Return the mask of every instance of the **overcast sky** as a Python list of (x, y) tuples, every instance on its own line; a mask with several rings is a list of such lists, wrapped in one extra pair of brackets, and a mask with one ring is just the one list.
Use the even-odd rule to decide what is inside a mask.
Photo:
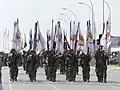
[[(20, 29), (22, 32), (22, 34), (26, 33), (27, 35), (27, 40), (29, 39), (28, 34), (29, 30), (34, 28), (34, 23), (38, 20), (39, 22), (41, 31), (44, 37), (45, 37), (47, 29), (51, 29), (51, 21), (53, 18), (56, 22), (57, 20), (58, 16), (59, 17), (63, 19), (68, 21), (68, 18), (64, 17), (65, 16), (60, 16), (60, 13), (63, 13), (67, 15), (73, 20), (75, 20), (74, 16), (69, 12), (62, 9), (64, 7), (71, 9), (76, 14), (78, 22), (79, 20), (81, 24), (81, 29), (84, 35), (86, 32), (86, 21), (90, 19), (91, 21), (91, 12), (89, 8), (83, 5), (78, 4), (79, 1), (86, 3), (89, 5), (90, 5), (90, 1), (88, 0), (0, 0), (0, 31), (4, 30), (2, 29), (4, 28), (8, 28), (10, 31), (11, 32), (10, 37), (12, 37), (13, 28), (13, 24), (16, 19), (19, 18), (20, 25)], [(110, 6), (111, 7), (112, 15), (112, 35), (116, 35), (119, 36), (120, 34), (119, 28), (120, 14), (119, 7), (120, 9), (120, 1), (118, 0), (106, 0)], [(102, 32), (102, 9), (102, 0), (92, 0), (94, 6), (95, 20), (96, 20), (97, 32), (98, 34)], [(109, 12), (109, 10), (105, 3), (105, 22), (108, 18)], [(69, 28), (67, 26), (63, 21), (62, 24), (65, 28)], [(0, 50), (3, 50), (3, 44), (0, 45)], [(1, 38), (2, 39), (2, 32), (0, 35)], [(2, 40), (1, 40), (1, 41), (2, 44)]]

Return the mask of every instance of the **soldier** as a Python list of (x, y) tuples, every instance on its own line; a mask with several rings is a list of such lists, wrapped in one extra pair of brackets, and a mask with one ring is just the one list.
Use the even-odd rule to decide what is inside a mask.
[(9, 63), (10, 73), (10, 81), (13, 81), (11, 82), (16, 81), (17, 81), (18, 71), (17, 57), (17, 53), (15, 49), (12, 49), (10, 53), (9, 59)]
[(83, 52), (81, 55), (81, 59), (80, 63), (82, 67), (83, 79), (84, 82), (88, 81), (89, 83), (90, 75), (90, 63), (89, 65), (91, 58), (91, 57), (89, 53), (87, 53), (87, 55)]
[(49, 73), (50, 81), (51, 81), (55, 82), (56, 80), (56, 72), (59, 65), (59, 61), (58, 61), (56, 56), (55, 51), (56, 50), (52, 49), (49, 54), (48, 59)]
[(28, 59), (28, 72), (30, 79), (31, 82), (36, 81), (36, 77), (37, 69), (38, 60), (37, 59), (36, 52), (34, 51), (32, 51), (30, 55), (28, 57), (29, 61)]
[(66, 60), (65, 65), (66, 63), (66, 80), (70, 81), (68, 82), (74, 81), (75, 83), (76, 73), (76, 66), (77, 64), (76, 59), (77, 61), (75, 53), (74, 54), (73, 50), (69, 50), (71, 51), (67, 53)]
[(106, 64), (108, 58), (107, 53), (105, 56), (105, 51), (103, 50), (103, 46), (100, 46), (97, 51), (95, 55), (96, 61), (96, 74), (98, 78), (98, 82), (103, 82), (103, 78), (104, 78), (104, 82), (108, 82), (106, 80), (107, 75), (106, 70), (107, 72), (107, 64), (106, 66), (107, 62)]

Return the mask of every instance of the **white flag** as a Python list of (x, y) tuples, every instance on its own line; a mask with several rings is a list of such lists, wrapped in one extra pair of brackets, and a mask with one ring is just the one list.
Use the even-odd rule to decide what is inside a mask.
[(41, 51), (45, 49), (45, 41), (40, 31), (39, 24), (37, 22), (37, 39), (36, 46), (37, 44), (36, 49), (36, 53), (40, 53)]
[(18, 23), (19, 25), (18, 21), (16, 22), (14, 22), (14, 30), (13, 37), (12, 48), (16, 50), (17, 51), (21, 51), (19, 50), (23, 49), (23, 42), (20, 30), (19, 31), (19, 27)]

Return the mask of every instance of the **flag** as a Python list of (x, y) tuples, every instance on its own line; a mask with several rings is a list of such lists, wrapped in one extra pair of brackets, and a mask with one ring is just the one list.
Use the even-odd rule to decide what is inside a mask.
[(78, 42), (80, 43), (77, 43), (81, 46), (84, 46), (84, 38), (81, 32), (80, 27), (80, 23), (78, 23), (78, 27), (79, 35), (79, 41)]
[(67, 34), (66, 36), (64, 31), (64, 50), (68, 49), (67, 48), (71, 49), (69, 43), (67, 39)]
[(58, 27), (56, 33), (56, 51), (61, 51), (59, 52), (63, 53), (63, 47), (62, 36), (62, 32), (60, 24), (60, 21), (57, 22), (58, 26), (57, 24)]
[(45, 49), (45, 41), (40, 31), (39, 24), (37, 21), (37, 29), (36, 42), (36, 52), (39, 53)]
[(55, 25), (55, 29), (53, 41), (53, 49), (56, 49), (56, 35), (57, 29), (57, 25)]
[(109, 42), (111, 38), (111, 16), (110, 13), (106, 24), (106, 41)]
[(49, 52), (50, 47), (49, 49), (49, 43), (51, 39), (50, 35), (50, 31), (48, 29), (47, 34), (47, 49)]
[(24, 49), (27, 45), (26, 38), (26, 34), (24, 34)]
[(78, 34), (80, 23), (78, 23), (78, 26), (75, 37), (74, 40), (75, 38), (75, 43), (74, 46), (75, 44), (74, 49), (76, 52), (77, 45), (78, 39), (77, 41)]
[(37, 51), (36, 50), (36, 46), (37, 38), (36, 40), (37, 34), (37, 21), (35, 24), (35, 28), (34, 31), (35, 29), (34, 34), (34, 41), (33, 50)]
[(50, 43), (51, 41), (50, 46), (50, 48), (53, 49), (53, 45), (54, 35), (53, 30), (54, 32), (53, 25), (54, 23), (52, 19), (52, 25), (51, 34), (50, 39), (51, 37)]
[(23, 42), (20, 30), (19, 29), (19, 22), (17, 18), (17, 22), (14, 22), (14, 30), (12, 44), (12, 48), (18, 51), (22, 50), (23, 48)]
[(32, 30), (30, 30), (29, 35), (29, 46), (30, 44), (29, 49), (32, 49), (32, 42), (33, 44), (32, 35)]
[(93, 46), (92, 48), (93, 44), (93, 38), (91, 30), (91, 26), (90, 19), (87, 23), (87, 38), (86, 43), (87, 49), (91, 49), (89, 50), (93, 51)]

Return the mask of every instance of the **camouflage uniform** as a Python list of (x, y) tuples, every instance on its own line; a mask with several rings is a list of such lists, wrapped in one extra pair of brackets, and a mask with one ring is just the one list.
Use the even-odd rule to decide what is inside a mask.
[(66, 60), (66, 64), (65, 62), (66, 66), (66, 80), (70, 81), (68, 82), (74, 81), (75, 83), (76, 73), (76, 69), (77, 61), (76, 56), (73, 51), (68, 52), (70, 53), (66, 53), (68, 54)]
[(28, 59), (28, 73), (31, 81), (32, 83), (34, 79), (35, 82), (36, 80), (37, 66), (38, 62), (37, 57), (35, 51), (32, 51), (30, 55), (28, 57), (29, 61)]
[(107, 64), (106, 66), (107, 63), (106, 62), (108, 58), (107, 55), (106, 56), (104, 50), (102, 50), (99, 48), (96, 53), (95, 55), (96, 61), (96, 74), (98, 78), (98, 82), (103, 82), (103, 78), (104, 78), (104, 82), (106, 82), (107, 72), (106, 73), (107, 69)]
[(80, 62), (82, 67), (83, 79), (84, 82), (88, 81), (89, 83), (90, 75), (90, 63), (89, 65), (91, 58), (91, 57), (88, 53), (86, 56), (83, 52), (81, 55), (81, 61)]
[(9, 57), (9, 63), (10, 73), (10, 77), (11, 79), (9, 80), (13, 81), (17, 81), (18, 71), (18, 67), (17, 58), (16, 54), (17, 54), (14, 50), (14, 53), (13, 51)]

